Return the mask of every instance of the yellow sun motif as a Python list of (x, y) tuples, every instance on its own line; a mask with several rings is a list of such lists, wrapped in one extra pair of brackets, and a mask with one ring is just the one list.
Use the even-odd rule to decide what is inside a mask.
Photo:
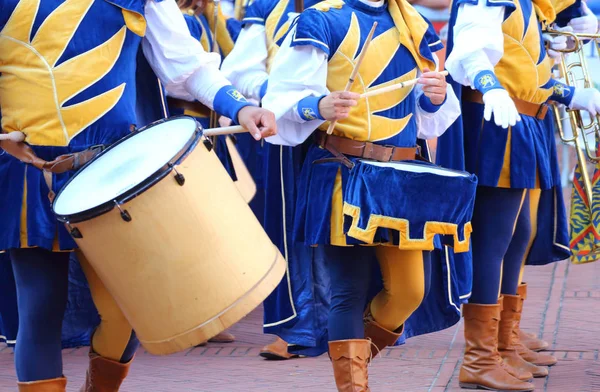
[(552, 88), (540, 88), (550, 80), (553, 61), (547, 56), (538, 63), (542, 48), (540, 44), (541, 36), (539, 30), (539, 20), (535, 11), (531, 11), (526, 16), (520, 2), (514, 2), (516, 9), (503, 23), (504, 43), (504, 55), (495, 68), (496, 75), (505, 89), (514, 97), (534, 103), (544, 103), (552, 93)]
[(98, 81), (112, 69), (120, 55), (124, 42), (127, 29), (125, 25), (107, 41), (88, 51), (56, 65), (83, 19), (95, 0), (65, 1), (44, 20), (34, 37), (30, 38), (33, 24), (39, 8), (40, 0), (21, 0), (0, 33), (0, 101), (2, 105), (2, 127), (5, 132), (20, 131), (25, 132), (27, 142), (35, 145), (66, 146), (79, 133), (114, 107), (122, 96), (125, 87), (123, 83), (95, 97), (76, 104), (65, 106), (66, 102)]
[[(387, 139), (401, 132), (407, 126), (412, 114), (400, 119), (393, 119), (375, 114), (375, 113), (395, 107), (407, 98), (412, 91), (410, 87), (358, 100), (358, 105), (351, 110), (349, 118), (337, 123), (334, 133), (351, 139), (377, 141)], [(367, 59), (362, 63), (351, 90), (357, 93), (362, 93), (415, 78), (417, 74), (416, 68), (399, 77), (374, 86), (372, 85), (384, 71), (401, 45), (398, 29), (393, 27), (372, 40), (368, 50)], [(349, 29), (344, 39), (328, 64), (328, 76), (327, 83), (330, 91), (338, 91), (343, 90), (354, 67), (356, 59), (359, 55), (358, 50), (361, 34), (361, 30), (356, 16), (353, 12)], [(325, 123), (320, 129), (326, 129), (329, 123)]]

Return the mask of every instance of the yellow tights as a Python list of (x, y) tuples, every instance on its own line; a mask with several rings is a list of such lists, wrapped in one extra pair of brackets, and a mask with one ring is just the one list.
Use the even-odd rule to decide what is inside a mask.
[(422, 302), (425, 292), (425, 275), (423, 255), (423, 251), (407, 251), (392, 247), (378, 246), (375, 251), (383, 277), (384, 289), (371, 301), (370, 308), (373, 318), (383, 327), (391, 331), (397, 331)]

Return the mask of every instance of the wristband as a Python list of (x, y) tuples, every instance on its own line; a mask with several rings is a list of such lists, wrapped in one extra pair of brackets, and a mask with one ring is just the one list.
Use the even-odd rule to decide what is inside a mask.
[(326, 95), (320, 97), (310, 96), (306, 97), (299, 101), (297, 107), (297, 111), (299, 115), (302, 119), (306, 121), (317, 120), (324, 120), (320, 113), (319, 108), (319, 102)]
[(228, 85), (221, 88), (217, 93), (214, 99), (213, 104), (214, 109), (216, 112), (229, 118), (236, 123), (238, 120), (238, 113), (243, 107), (250, 106), (254, 106), (236, 89), (232, 85)]
[(560, 82), (556, 81), (555, 82), (552, 88), (552, 94), (549, 99), (565, 105), (569, 106), (573, 98), (575, 91), (575, 87), (572, 87)]
[(439, 105), (433, 104), (429, 97), (428, 97), (424, 94), (422, 94), (419, 98), (419, 107), (425, 111), (429, 113), (434, 113), (438, 111), (443, 105), (445, 103), (447, 98), (447, 93), (446, 95), (443, 102)]
[(503, 89), (503, 87), (500, 83), (495, 74), (492, 71), (486, 70), (478, 73), (475, 78), (474, 85), (475, 89), (479, 91), (483, 94), (491, 90), (496, 89)]

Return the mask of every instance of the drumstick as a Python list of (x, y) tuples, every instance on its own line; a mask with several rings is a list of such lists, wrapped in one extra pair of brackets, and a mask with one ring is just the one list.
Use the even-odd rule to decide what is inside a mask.
[[(418, 82), (419, 78), (415, 78), (407, 81), (391, 85), (386, 87), (380, 88), (361, 94), (360, 98), (364, 98), (374, 96), (393, 91), (407, 87), (413, 86)], [(448, 71), (443, 71), (439, 73), (444, 76), (448, 76)]]
[[(361, 64), (364, 58), (373, 36), (378, 23), (374, 22), (372, 27), (363, 45), (363, 49), (356, 62), (352, 72), (346, 85), (344, 91), (349, 91), (353, 84), (354, 80), (358, 73)], [(327, 130), (327, 134), (332, 134), (337, 121), (332, 121), (329, 126)]]
[(23, 142), (25, 139), (25, 134), (21, 132), (15, 131), (16, 132), (12, 132), (5, 134), (0, 134), (0, 140), (5, 140), (15, 142)]
[(203, 135), (208, 137), (213, 136), (233, 134), (248, 132), (244, 127), (240, 126), (230, 126), (228, 127), (213, 128), (205, 129), (203, 131)]

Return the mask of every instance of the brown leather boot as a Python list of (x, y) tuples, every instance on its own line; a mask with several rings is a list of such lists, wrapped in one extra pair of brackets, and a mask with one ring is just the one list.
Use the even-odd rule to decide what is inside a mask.
[(87, 372), (85, 384), (81, 387), (80, 392), (115, 392), (119, 391), (120, 386), (126, 377), (132, 360), (125, 364), (105, 358), (93, 352), (90, 352), (89, 357), (89, 367)]
[[(521, 342), (525, 347), (534, 352), (546, 350), (549, 348), (549, 343), (543, 340), (538, 338), (535, 334), (527, 333), (520, 329), (520, 323), (521, 317), (519, 314), (519, 319), (517, 325), (517, 330)], [(524, 282), (518, 286), (517, 291), (518, 296), (522, 297), (523, 301), (527, 298), (527, 284)]]
[(371, 356), (371, 341), (366, 339), (353, 339), (349, 340), (329, 341), (329, 355), (331, 359), (337, 388), (339, 392), (370, 392), (368, 384), (368, 362)]
[(368, 306), (364, 316), (365, 338), (370, 339), (374, 347), (372, 355), (374, 359), (385, 347), (394, 345), (394, 344), (402, 334), (404, 325), (395, 331), (389, 331), (375, 321), (370, 311), (370, 306)]
[(549, 371), (544, 367), (540, 367), (526, 361), (517, 352), (518, 336), (515, 332), (515, 328), (518, 311), (520, 307), (521, 300), (520, 296), (504, 294), (501, 300), (503, 303), (499, 325), (498, 349), (501, 356), (506, 364), (514, 369), (519, 373), (535, 377), (546, 377)]
[(299, 357), (299, 355), (289, 353), (288, 348), (288, 343), (281, 338), (277, 337), (275, 341), (263, 347), (259, 355), (264, 358), (268, 360), (284, 360), (291, 359)]
[[(538, 366), (552, 366), (557, 363), (557, 359), (553, 356), (547, 353), (536, 352), (530, 349), (522, 342), (521, 338), (524, 333), (517, 329), (513, 334), (514, 345), (518, 354), (526, 361)], [(524, 297), (519, 296), (519, 300), (518, 305), (515, 310), (516, 312), (516, 324), (519, 326), (522, 315), (522, 311), (524, 303)]]
[(535, 352), (529, 349), (519, 342), (516, 344), (516, 348), (519, 355), (525, 360), (529, 362), (538, 366), (553, 366), (557, 364), (557, 358), (547, 353)]
[(498, 341), (498, 327), (500, 318), (501, 304), (490, 305), (476, 304), (463, 304), (464, 328), (465, 342), (466, 346), (463, 362), (459, 375), (459, 384), (462, 388), (473, 389), (479, 388), (498, 391), (534, 391), (534, 385), (528, 382), (522, 381), (511, 375), (508, 367), (504, 363), (497, 349)]
[(66, 392), (66, 387), (67, 381), (65, 377), (59, 378), (28, 382), (18, 382), (18, 388), (19, 392)]

